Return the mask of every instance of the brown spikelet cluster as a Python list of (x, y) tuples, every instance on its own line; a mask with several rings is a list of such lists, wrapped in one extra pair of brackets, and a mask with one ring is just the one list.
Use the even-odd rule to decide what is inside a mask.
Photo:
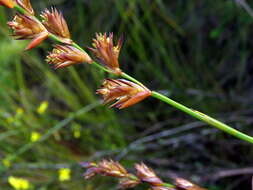
[(85, 178), (88, 179), (98, 174), (101, 175), (105, 176), (109, 176), (113, 177), (120, 178), (119, 187), (122, 188), (130, 188), (135, 186), (139, 184), (141, 181), (137, 178), (128, 172), (122, 165), (117, 162), (110, 160), (103, 160), (97, 164), (92, 162), (85, 163), (81, 163), (81, 165), (85, 168), (87, 168), (87, 170), (84, 175)]
[[(51, 38), (56, 41), (62, 43), (62, 45), (54, 45), (52, 52), (51, 51), (45, 60), (56, 69), (63, 68), (73, 65), (83, 63), (93, 64), (94, 62), (88, 54), (79, 46), (72, 41), (68, 26), (61, 12), (54, 8), (44, 10), (41, 14), (42, 22), (34, 16), (35, 12), (29, 0), (15, 0), (15, 2), (10, 0), (0, 0), (0, 4), (9, 7), (19, 7), (18, 10), (23, 10), (16, 15), (12, 21), (8, 22), (9, 27), (12, 28), (15, 39), (21, 40), (30, 39), (32, 40), (26, 48), (28, 50), (37, 46), (47, 38)], [(114, 103), (110, 106), (122, 109), (131, 106), (143, 100), (151, 95), (151, 91), (142, 84), (133, 82), (123, 79), (105, 79), (101, 88), (97, 90), (97, 94), (102, 95), (104, 103)], [(95, 57), (100, 61), (100, 63), (105, 70), (116, 75), (124, 75), (119, 66), (119, 56), (123, 41), (121, 37), (116, 44), (114, 44), (113, 33), (103, 33), (97, 33), (95, 38), (93, 40), (93, 48), (88, 48), (93, 52)], [(95, 65), (99, 65), (96, 62)]]
[(136, 173), (136, 175), (129, 173), (122, 165), (117, 162), (110, 160), (103, 160), (97, 163), (91, 162), (85, 163), (81, 163), (81, 166), (87, 169), (83, 176), (87, 179), (89, 179), (95, 176), (96, 175), (109, 176), (117, 178), (119, 178), (119, 188), (125, 189), (126, 188), (132, 188), (142, 183), (146, 183), (150, 185), (151, 190), (208, 190), (203, 188), (202, 188), (182, 178), (178, 178), (174, 179), (174, 185), (163, 182), (155, 173), (151, 168), (147, 167), (144, 163), (138, 164), (135, 165)]
[(103, 98), (105, 104), (112, 102), (116, 100), (116, 103), (112, 104), (111, 107), (115, 107), (121, 109), (126, 108), (141, 101), (147, 97), (151, 95), (151, 91), (145, 87), (123, 79), (114, 80), (112, 79), (105, 79), (104, 81), (101, 89), (97, 90), (97, 94), (102, 94)]
[(33, 17), (28, 15), (23, 15), (18, 13), (14, 18), (12, 21), (8, 22), (9, 27), (11, 27), (14, 33), (13, 35), (16, 39), (20, 40), (27, 39), (32, 39), (31, 43), (28, 45), (26, 49), (31, 49), (38, 45), (44, 40), (48, 37), (48, 33), (44, 26)]
[(90, 57), (87, 53), (76, 48), (72, 46), (68, 45), (55, 45), (53, 50), (52, 51), (47, 57), (46, 61), (50, 64), (56, 69), (66, 67), (74, 64), (83, 63), (92, 63), (92, 59)]
[(51, 11), (47, 9), (43, 12), (42, 12), (41, 16), (43, 19), (43, 21), (42, 22), (49, 32), (57, 36), (57, 37), (62, 39), (62, 42), (69, 44), (71, 44), (72, 41), (71, 38), (67, 23), (66, 22), (61, 12), (57, 11), (57, 9), (53, 8), (51, 8)]
[(120, 75), (122, 73), (119, 67), (119, 63), (118, 60), (123, 41), (121, 37), (116, 45), (114, 45), (113, 42), (113, 33), (110, 33), (108, 37), (106, 33), (103, 34), (99, 33), (100, 34), (96, 34), (96, 38), (94, 39), (93, 40), (93, 48), (90, 48), (90, 49), (101, 62), (101, 63), (109, 69), (116, 74)]

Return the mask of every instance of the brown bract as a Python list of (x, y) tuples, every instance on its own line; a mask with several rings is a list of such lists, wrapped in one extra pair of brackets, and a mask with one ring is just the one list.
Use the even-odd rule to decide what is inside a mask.
[(27, 39), (32, 39), (32, 40), (26, 48), (26, 50), (31, 49), (38, 45), (44, 40), (48, 37), (48, 33), (45, 27), (38, 21), (33, 17), (32, 16), (17, 14), (12, 21), (8, 22), (9, 27), (11, 27), (12, 28), (14, 33), (13, 35), (16, 39), (20, 40)]
[(116, 79), (118, 80), (110, 79), (105, 79), (101, 88), (97, 90), (97, 94), (99, 94), (103, 96), (103, 100), (105, 104), (110, 103), (114, 101), (116, 101), (115, 103), (110, 106), (111, 107), (115, 107), (121, 109), (126, 108), (135, 104), (141, 101), (151, 95), (151, 91), (145, 87), (129, 81), (122, 79)]
[(0, 5), (6, 6), (6, 7), (10, 8), (14, 8), (14, 1), (12, 0), (0, 0)]
[(44, 12), (42, 12), (41, 16), (43, 20), (42, 22), (49, 32), (55, 35), (64, 43), (71, 44), (72, 42), (69, 31), (68, 26), (61, 12), (57, 11), (57, 9), (53, 8), (52, 7), (50, 12), (47, 8)]
[(16, 3), (21, 7), (27, 11), (27, 13), (31, 14), (29, 15), (34, 15), (34, 11), (30, 2), (30, 0), (16, 0)]
[(178, 190), (207, 190), (207, 189), (199, 187), (200, 186), (196, 185), (189, 181), (185, 179), (181, 178), (176, 178), (175, 180), (175, 184)]
[(93, 46), (95, 48), (89, 48), (101, 62), (103, 65), (116, 74), (120, 75), (122, 73), (119, 67), (119, 65), (118, 60), (123, 41), (121, 37), (116, 45), (114, 47), (113, 40), (113, 33), (110, 33), (108, 37), (106, 33), (102, 34), (100, 33), (101, 34), (96, 34), (96, 38), (92, 40), (94, 41)]
[(129, 174), (129, 176), (125, 178), (122, 178), (119, 183), (119, 188), (121, 189), (132, 188), (136, 186), (142, 182), (138, 179), (139, 178), (133, 179), (131, 178), (131, 174)]
[(55, 45), (53, 50), (47, 57), (46, 61), (50, 64), (52, 64), (55, 69), (67, 67), (76, 64), (83, 63), (83, 62), (92, 64), (92, 60), (90, 57), (87, 53), (76, 48), (72, 46), (68, 45)]

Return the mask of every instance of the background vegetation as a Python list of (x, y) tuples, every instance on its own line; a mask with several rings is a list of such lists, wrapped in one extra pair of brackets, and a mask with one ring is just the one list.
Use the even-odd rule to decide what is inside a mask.
[[(111, 179), (98, 177), (91, 181), (85, 181), (82, 176), (83, 171), (77, 162), (110, 158), (121, 160), (128, 168), (133, 167), (133, 163), (143, 161), (155, 169), (167, 182), (170, 177), (179, 176), (188, 178), (212, 190), (250, 190), (253, 150), (251, 145), (227, 135), (151, 98), (131, 108), (120, 111), (109, 109), (99, 104), (99, 98), (94, 93), (105, 76), (87, 65), (81, 65), (67, 69), (54, 71), (44, 61), (45, 55), (51, 48), (50, 42), (46, 43), (35, 50), (24, 52), (23, 50), (27, 42), (12, 40), (6, 22), (11, 19), (11, 11), (0, 7), (0, 100), (0, 157), (1, 161), (0, 172), (1, 180), (0, 185), (3, 190), (14, 189), (7, 183), (10, 176), (21, 177), (29, 180), (33, 187), (31, 189), (42, 190), (117, 189)], [(90, 45), (95, 32), (114, 32), (117, 37), (124, 33), (125, 41), (120, 60), (123, 69), (145, 83), (150, 89), (155, 89), (188, 106), (218, 118), (248, 134), (253, 135), (252, 122), (253, 79), (252, 48), (253, 18), (236, 1), (228, 0), (187, 1), (183, 0), (172, 1), (158, 0), (63, 0), (39, 1), (31, 0), (36, 10), (42, 10), (47, 7), (55, 6), (63, 12), (68, 23), (74, 39), (82, 46)], [(71, 180), (59, 181), (59, 168), (71, 168)], [(238, 175), (233, 175), (234, 169)]]

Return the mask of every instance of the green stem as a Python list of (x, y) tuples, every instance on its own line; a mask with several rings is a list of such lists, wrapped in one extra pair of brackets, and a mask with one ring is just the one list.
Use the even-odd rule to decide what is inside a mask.
[(145, 86), (143, 84), (134, 78), (127, 74), (123, 72), (121, 75), (121, 77), (122, 77), (129, 80), (142, 86)]
[(225, 132), (242, 140), (249, 142), (253, 144), (253, 137), (247, 135), (225, 124), (213, 118), (195, 110), (189, 108), (167, 97), (157, 92), (153, 91), (152, 93), (152, 97), (156, 98), (178, 109), (190, 115), (215, 127)]
[(15, 9), (22, 14), (25, 14), (26, 12), (26, 10), (16, 4), (14, 5), (14, 9)]

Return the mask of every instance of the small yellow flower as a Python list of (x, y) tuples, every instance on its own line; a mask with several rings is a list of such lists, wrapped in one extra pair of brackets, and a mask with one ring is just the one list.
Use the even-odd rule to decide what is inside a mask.
[(77, 137), (77, 139), (81, 137), (81, 133), (80, 130), (75, 130), (73, 134), (76, 139)]
[(16, 109), (16, 116), (21, 116), (24, 112), (23, 108), (20, 108), (20, 107)]
[(75, 138), (77, 139), (81, 137), (81, 126), (77, 124), (74, 124), (72, 127), (74, 139)]
[(37, 112), (41, 115), (45, 113), (47, 109), (49, 104), (48, 101), (43, 101), (37, 109)]
[(2, 164), (7, 168), (9, 168), (11, 165), (11, 163), (9, 159), (7, 158), (6, 158), (2, 160)]
[(63, 168), (59, 169), (58, 173), (59, 177), (58, 176), (59, 181), (69, 181), (71, 178), (71, 170), (68, 168)]
[(14, 117), (10, 116), (6, 119), (6, 121), (9, 125), (10, 124), (14, 123), (15, 119)]
[(16, 190), (28, 190), (30, 188), (30, 184), (28, 180), (21, 178), (17, 178), (12, 176), (11, 175), (8, 179), (9, 184)]
[(41, 138), (41, 134), (37, 132), (36, 133), (35, 131), (31, 133), (30, 140), (31, 142), (35, 142), (39, 140)]

